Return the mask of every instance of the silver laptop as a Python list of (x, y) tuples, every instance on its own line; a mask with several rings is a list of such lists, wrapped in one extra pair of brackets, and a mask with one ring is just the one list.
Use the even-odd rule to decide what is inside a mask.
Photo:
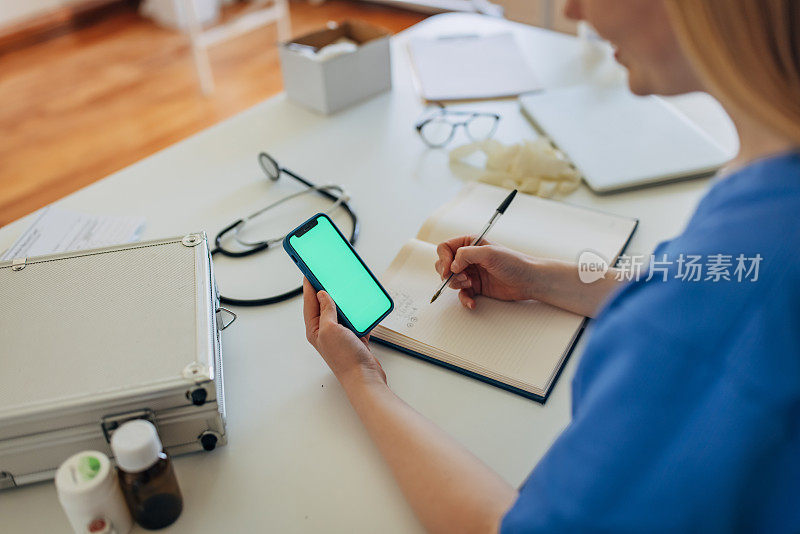
[(583, 177), (589, 188), (598, 193), (606, 193), (646, 186), (669, 181), (705, 176), (714, 172), (734, 156), (726, 150), (682, 113), (664, 100), (655, 96), (639, 97), (622, 87), (601, 88), (583, 85), (520, 96), (519, 100), (523, 112), (539, 131), (567, 155)]

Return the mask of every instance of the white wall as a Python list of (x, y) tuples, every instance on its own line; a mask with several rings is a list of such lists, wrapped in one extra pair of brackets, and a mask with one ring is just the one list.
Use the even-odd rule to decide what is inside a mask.
[(571, 33), (575, 33), (575, 24), (571, 21), (567, 20), (563, 15), (563, 11), (566, 0), (489, 0), (504, 7), (506, 18), (520, 22), (536, 25), (543, 25), (545, 21), (543, 18), (546, 12), (547, 4), (553, 9), (553, 29), (564, 32)]
[(0, 0), (0, 28), (23, 21), (73, 3), (79, 2), (82, 0)]

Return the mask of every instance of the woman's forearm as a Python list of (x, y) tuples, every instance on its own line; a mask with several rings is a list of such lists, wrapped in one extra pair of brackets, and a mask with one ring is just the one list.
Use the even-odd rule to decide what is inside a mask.
[(343, 384), (351, 403), (383, 456), (389, 465), (405, 496), (426, 529), (431, 532), (483, 533), (496, 531), (503, 515), (515, 500), (517, 492), (494, 472), (449, 436), (401, 400), (382, 381), (357, 378)]
[(611, 269), (601, 278), (590, 283), (581, 282), (578, 273), (578, 268), (576, 264), (554, 260), (536, 260), (534, 289), (532, 297), (538, 300), (583, 316), (595, 317), (607, 299), (621, 284), (616, 278), (617, 270)]

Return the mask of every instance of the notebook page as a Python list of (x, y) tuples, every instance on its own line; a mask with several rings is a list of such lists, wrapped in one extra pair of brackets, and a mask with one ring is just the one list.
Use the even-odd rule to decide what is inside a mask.
[(401, 250), (382, 279), (395, 302), (395, 310), (380, 324), (384, 329), (388, 329), (455, 356), (451, 362), (457, 365), (463, 360), (490, 371), (494, 374), (512, 378), (544, 390), (568, 348), (575, 333), (582, 324), (582, 317), (539, 302), (506, 302), (480, 297), (475, 310), (468, 310), (460, 304), (455, 290), (445, 290), (435, 303), (428, 302), (441, 281), (433, 268), (436, 257), (435, 245), (417, 240), (410, 240)]
[[(635, 220), (524, 194), (518, 193), (505, 214), (501, 216), (486, 238), (490, 241), (536, 256), (576, 262), (580, 253), (588, 249), (599, 253), (613, 263), (635, 226)], [(420, 240), (436, 244), (455, 236), (474, 234), (480, 231), (502, 201), (508, 195), (509, 190), (477, 182), (466, 186), (456, 198), (442, 207), (426, 220), (416, 237)]]

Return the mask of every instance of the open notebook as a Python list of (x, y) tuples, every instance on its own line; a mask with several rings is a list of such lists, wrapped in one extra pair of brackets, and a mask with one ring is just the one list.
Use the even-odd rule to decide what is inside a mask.
[[(425, 222), (416, 237), (404, 245), (381, 279), (395, 301), (395, 310), (373, 330), (372, 339), (424, 359), (530, 398), (544, 402), (583, 326), (585, 318), (537, 301), (506, 302), (480, 297), (475, 311), (461, 307), (455, 290), (446, 289), (435, 303), (428, 302), (441, 281), (434, 269), (437, 244), (455, 236), (473, 233), (482, 226), (507, 194), (507, 190), (480, 183), (469, 184), (453, 201), (441, 208)], [(575, 262), (582, 251), (589, 249), (614, 262), (625, 247), (637, 224), (637, 220), (603, 213), (519, 193), (514, 201), (489, 234), (487, 240), (533, 255)]]

